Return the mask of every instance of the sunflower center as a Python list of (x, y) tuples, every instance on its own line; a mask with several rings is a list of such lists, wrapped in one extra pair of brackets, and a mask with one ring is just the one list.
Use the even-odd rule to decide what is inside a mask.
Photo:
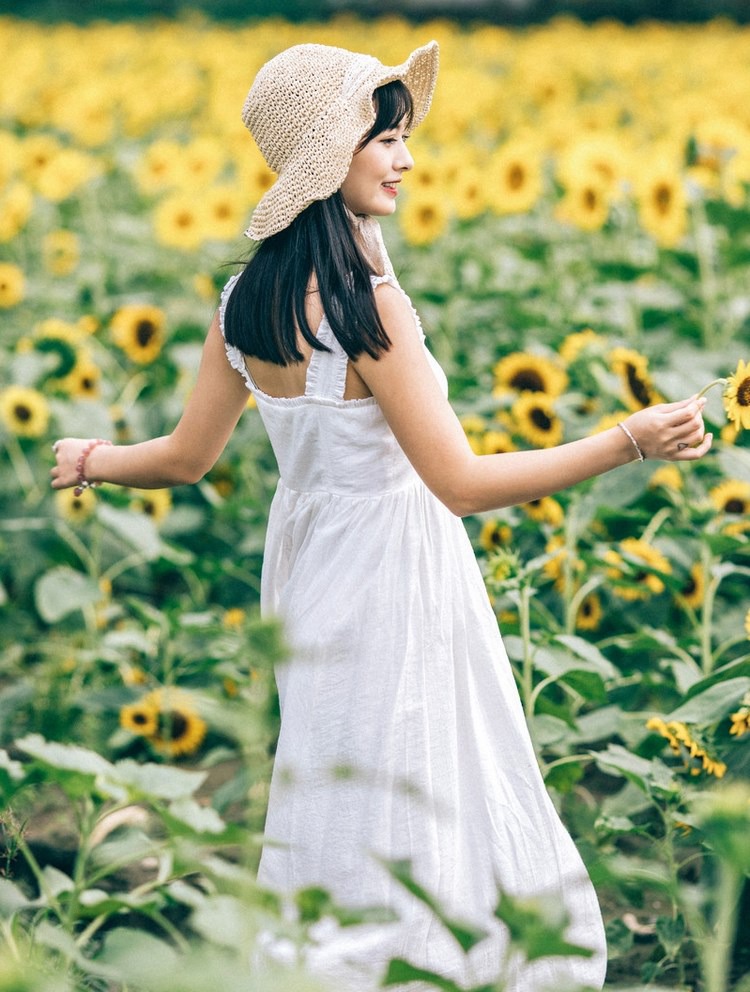
[(17, 404), (14, 408), (14, 414), (16, 421), (23, 423), (29, 422), (32, 418), (33, 414), (29, 407), (22, 404)]
[(146, 319), (142, 319), (138, 321), (135, 330), (135, 337), (140, 347), (146, 347), (151, 341), (155, 334), (156, 330), (154, 323), (150, 320)]
[(131, 718), (134, 725), (141, 726), (146, 726), (149, 722), (149, 715), (144, 712), (134, 712)]
[(687, 596), (691, 596), (697, 589), (697, 584), (694, 578), (691, 577), (683, 589), (683, 595)]
[(431, 223), (435, 217), (435, 213), (434, 209), (430, 206), (424, 206), (420, 211), (420, 217), (423, 223)]
[(525, 175), (523, 168), (518, 164), (514, 164), (510, 169), (508, 173), (508, 184), (511, 189), (516, 190), (522, 187), (524, 183)]
[(626, 367), (626, 373), (628, 385), (631, 392), (635, 399), (644, 407), (650, 405), (651, 401), (651, 392), (650, 385), (645, 381), (639, 377), (637, 368), (629, 363)]
[(598, 197), (596, 191), (589, 187), (584, 192), (583, 201), (584, 199), (584, 205), (587, 210), (593, 210), (597, 207), (598, 201)]
[(750, 376), (748, 376), (739, 383), (736, 396), (738, 404), (742, 406), (750, 406)]
[(584, 600), (581, 606), (581, 611), (583, 615), (587, 617), (591, 615), (593, 611), (593, 603), (588, 600)]
[(661, 184), (654, 190), (654, 201), (657, 209), (661, 214), (665, 214), (669, 211), (672, 201), (672, 190), (667, 184)]
[(544, 410), (536, 406), (530, 413), (530, 418), (537, 428), (547, 431), (551, 429), (553, 422), (552, 420)]
[(513, 388), (522, 391), (534, 391), (545, 392), (545, 384), (540, 374), (535, 369), (527, 368), (518, 371), (511, 379), (510, 384)]
[(171, 740), (181, 740), (185, 735), (189, 728), (189, 722), (185, 715), (177, 710), (173, 710), (164, 714), (166, 732)]
[(735, 514), (743, 514), (746, 510), (745, 502), (741, 499), (736, 497), (728, 500), (724, 507), (725, 512)]

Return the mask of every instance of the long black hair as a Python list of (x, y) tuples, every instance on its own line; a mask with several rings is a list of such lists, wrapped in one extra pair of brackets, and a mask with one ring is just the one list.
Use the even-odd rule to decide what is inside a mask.
[[(336, 338), (352, 360), (364, 352), (375, 358), (391, 344), (378, 314), (370, 277), (375, 272), (356, 240), (341, 192), (337, 192), (327, 199), (313, 202), (286, 228), (261, 243), (245, 266), (230, 296), (225, 315), (226, 340), (247, 355), (283, 366), (302, 361), (304, 357), (297, 345), (298, 331), (313, 349), (330, 350), (317, 339), (306, 318), (305, 305), (311, 279), (315, 275), (323, 311)], [(413, 114), (413, 100), (403, 81), (395, 80), (375, 90), (376, 120), (361, 141), (357, 151), (378, 134), (396, 128), (404, 121), (409, 128)]]

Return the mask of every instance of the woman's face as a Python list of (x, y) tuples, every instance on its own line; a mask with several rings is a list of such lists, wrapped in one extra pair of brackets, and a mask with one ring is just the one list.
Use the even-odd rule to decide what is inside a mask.
[(377, 134), (355, 153), (347, 175), (341, 187), (341, 193), (348, 208), (357, 215), (385, 216), (395, 211), (399, 185), (403, 173), (413, 167), (414, 162), (406, 146), (407, 135), (406, 124), (403, 122), (396, 127)]

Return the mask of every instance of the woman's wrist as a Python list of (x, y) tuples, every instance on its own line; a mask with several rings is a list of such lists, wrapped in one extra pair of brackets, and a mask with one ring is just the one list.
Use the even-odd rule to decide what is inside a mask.
[[(630, 446), (631, 452), (640, 462), (645, 461), (647, 456), (641, 445), (627, 424), (623, 422), (619, 422), (617, 426)], [(632, 456), (629, 460), (633, 460)]]
[(86, 488), (94, 488), (101, 484), (100, 474), (96, 470), (96, 460), (95, 452), (102, 446), (112, 446), (112, 441), (105, 439), (97, 438), (88, 442), (80, 452), (75, 466), (77, 482), (73, 495), (80, 496)]

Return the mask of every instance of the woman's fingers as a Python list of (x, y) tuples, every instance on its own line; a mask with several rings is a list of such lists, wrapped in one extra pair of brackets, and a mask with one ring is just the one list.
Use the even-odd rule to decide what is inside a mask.
[(678, 461), (683, 461), (696, 460), (704, 456), (710, 450), (713, 439), (713, 434), (708, 433), (694, 446), (689, 444), (684, 448), (679, 448), (673, 460)]

